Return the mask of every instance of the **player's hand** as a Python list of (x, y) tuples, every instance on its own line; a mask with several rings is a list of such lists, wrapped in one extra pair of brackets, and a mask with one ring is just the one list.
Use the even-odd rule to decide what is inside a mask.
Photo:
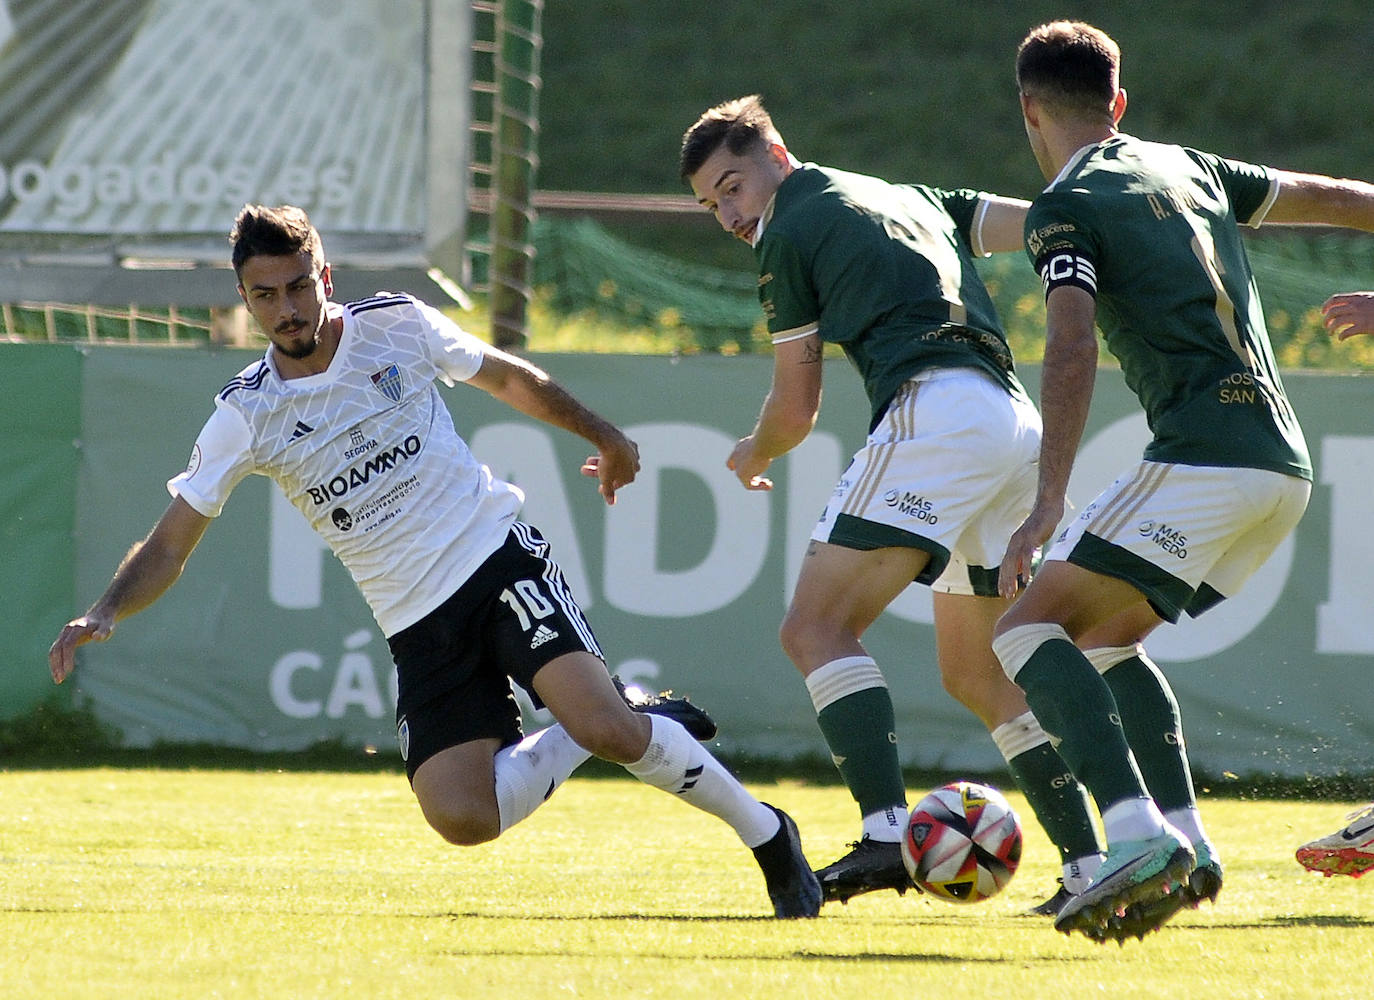
[(774, 488), (771, 480), (762, 475), (771, 463), (771, 458), (761, 454), (756, 450), (754, 440), (751, 436), (742, 439), (738, 442), (726, 462), (727, 468), (733, 471), (745, 489), (753, 491), (766, 491)]
[(998, 587), (1000, 595), (1006, 599), (1013, 599), (1020, 589), (1030, 583), (1036, 553), (1052, 535), (1063, 515), (1063, 502), (1056, 505), (1044, 505), (1037, 503), (1026, 520), (1011, 537), (999, 570)]
[(1333, 295), (1321, 307), (1324, 324), (1339, 342), (1358, 335), (1374, 335), (1374, 292), (1364, 291)]
[(603, 447), (600, 454), (587, 457), (581, 468), (581, 474), (599, 479), (598, 491), (608, 505), (615, 505), (617, 490), (633, 482), (640, 468), (638, 448), (634, 442), (623, 436), (614, 443)]
[(106, 641), (113, 632), (114, 623), (89, 616), (83, 616), (67, 623), (49, 650), (49, 660), (50, 672), (55, 683), (61, 684), (74, 669), (76, 648), (90, 641)]

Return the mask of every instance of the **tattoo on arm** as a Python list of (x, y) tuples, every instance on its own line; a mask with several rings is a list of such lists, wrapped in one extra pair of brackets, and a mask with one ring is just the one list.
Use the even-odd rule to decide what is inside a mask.
[(801, 362), (804, 364), (815, 364), (821, 362), (823, 355), (823, 344), (819, 340), (815, 342), (806, 344)]

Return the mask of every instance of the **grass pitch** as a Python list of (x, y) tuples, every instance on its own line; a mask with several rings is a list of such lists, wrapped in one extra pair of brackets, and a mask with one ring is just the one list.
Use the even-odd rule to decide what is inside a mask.
[[(1374, 952), (1374, 880), (1326, 879), (1302, 871), (1291, 858), (1298, 843), (1336, 829), (1354, 804), (1204, 799), (1203, 813), (1223, 853), (1227, 876), (1219, 906), (1182, 914), (1160, 933), (1120, 948), (1054, 934), (1047, 920), (1019, 915), (1050, 892), (1059, 870), (1051, 849), (1015, 794), (1008, 795), (1026, 823), (1023, 866), (1004, 894), (967, 907), (889, 892), (828, 907), (817, 921), (774, 922), (753, 859), (722, 823), (627, 779), (574, 779), (539, 812), (494, 844), (468, 849), (449, 848), (425, 826), (401, 775), (87, 768), (0, 773), (0, 974), (5, 998), (502, 998), (868, 998), (951, 993), (1016, 997), (1333, 998), (1368, 996), (1367, 957)], [(832, 861), (858, 831), (854, 808), (843, 788), (786, 783), (752, 785), (756, 793), (794, 813), (813, 864)]]

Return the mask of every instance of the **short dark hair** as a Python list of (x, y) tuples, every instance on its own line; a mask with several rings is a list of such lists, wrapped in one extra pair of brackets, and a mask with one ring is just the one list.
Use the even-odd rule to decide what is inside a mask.
[(1016, 63), (1017, 82), (1020, 92), (1049, 104), (1053, 109), (1077, 117), (1111, 116), (1112, 103), (1118, 91), (1121, 55), (1117, 43), (1102, 30), (1083, 22), (1062, 20), (1039, 25), (1029, 33), (1018, 48)]
[(303, 209), (288, 205), (272, 207), (249, 204), (240, 209), (229, 236), (232, 248), (232, 263), (235, 273), (239, 275), (244, 264), (251, 258), (258, 255), (283, 256), (309, 252), (314, 262), (322, 267), (324, 263), (323, 244), (320, 236)]
[(739, 155), (757, 147), (782, 142), (781, 137), (763, 104), (760, 95), (754, 94), (721, 103), (704, 112), (684, 134), (680, 154), (680, 179), (687, 181), (723, 144), (732, 154)]

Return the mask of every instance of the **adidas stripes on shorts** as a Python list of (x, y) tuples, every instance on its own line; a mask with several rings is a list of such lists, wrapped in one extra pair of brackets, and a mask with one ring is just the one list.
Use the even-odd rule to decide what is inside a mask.
[(512, 680), (527, 691), (537, 707), (543, 706), (533, 688), (533, 677), (541, 667), (567, 652), (586, 652), (603, 659), (599, 645), (538, 530), (517, 520), (503, 543), (451, 597), (423, 618), (388, 639), (398, 678), (397, 732), (402, 755), (411, 779), (420, 764), (443, 749), (478, 739), (495, 737), (504, 747), (522, 739), (520, 709), (509, 684)]

